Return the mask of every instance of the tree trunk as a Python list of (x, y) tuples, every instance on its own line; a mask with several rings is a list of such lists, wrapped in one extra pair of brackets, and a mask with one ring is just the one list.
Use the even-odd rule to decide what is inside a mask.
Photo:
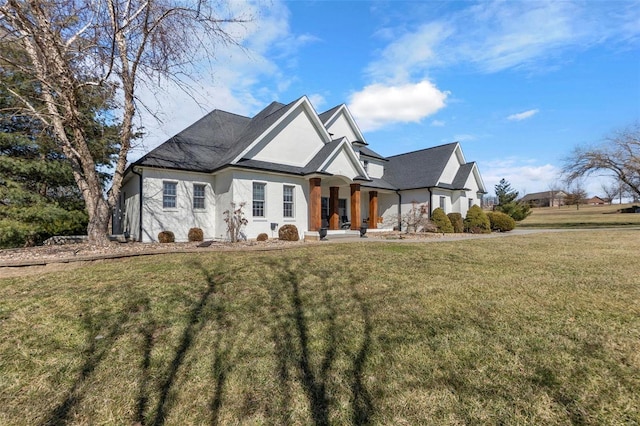
[(87, 227), (87, 234), (89, 242), (96, 245), (105, 245), (109, 243), (109, 237), (108, 239), (109, 230), (108, 228), (111, 211), (106, 201), (101, 196), (97, 196), (93, 203), (95, 206), (93, 211), (89, 211), (89, 221)]

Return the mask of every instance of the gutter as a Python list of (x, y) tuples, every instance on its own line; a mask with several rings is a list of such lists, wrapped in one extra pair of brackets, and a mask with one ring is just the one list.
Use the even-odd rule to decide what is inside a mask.
[(402, 196), (400, 190), (397, 190), (395, 191), (398, 196), (398, 231), (402, 231), (402, 212), (401, 208), (402, 204)]
[(429, 202), (428, 215), (428, 219), (431, 220), (432, 210), (432, 202), (433, 200), (432, 187), (428, 187), (429, 197)]
[(139, 176), (139, 220), (138, 241), (142, 243), (142, 230), (143, 208), (143, 178), (142, 173), (137, 172), (133, 166), (131, 170), (134, 175)]

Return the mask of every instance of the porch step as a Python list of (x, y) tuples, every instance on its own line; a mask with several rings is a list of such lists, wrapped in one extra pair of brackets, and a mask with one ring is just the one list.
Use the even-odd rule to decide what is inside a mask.
[(356, 230), (328, 230), (327, 233), (326, 239), (328, 240), (332, 240), (348, 238), (359, 238), (360, 236), (360, 232)]

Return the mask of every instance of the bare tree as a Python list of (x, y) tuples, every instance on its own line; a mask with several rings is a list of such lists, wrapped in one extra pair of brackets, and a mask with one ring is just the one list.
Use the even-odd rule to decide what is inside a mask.
[(565, 205), (575, 205), (577, 210), (579, 210), (580, 205), (584, 203), (587, 197), (587, 193), (583, 186), (582, 181), (574, 181), (567, 191), (567, 194), (565, 198)]
[(602, 183), (601, 188), (605, 196), (605, 201), (612, 205), (614, 199), (619, 195), (621, 195), (621, 186), (618, 182), (614, 182), (610, 184)]
[(623, 130), (619, 131), (608, 137), (600, 147), (576, 147), (571, 154), (565, 161), (563, 172), (569, 182), (597, 172), (604, 172), (608, 175), (614, 177), (621, 182), (634, 194), (640, 196), (640, 121)]
[[(203, 57), (211, 57), (215, 43), (235, 43), (227, 25), (246, 23), (248, 18), (223, 12), (225, 3), (202, 0), (65, 0), (5, 0), (0, 6), (0, 43), (13, 43), (24, 55), (0, 54), (0, 67), (12, 67), (36, 80), (42, 88), (36, 95), (21, 92), (19, 87), (7, 87), (22, 103), (21, 113), (29, 113), (52, 130), (62, 151), (72, 166), (75, 181), (84, 197), (89, 217), (87, 233), (92, 243), (106, 243), (110, 215), (118, 199), (131, 142), (136, 133), (134, 118), (140, 107), (136, 94), (140, 83), (163, 77), (173, 78)], [(92, 88), (116, 85), (122, 102), (109, 112), (121, 126), (118, 151), (115, 159), (111, 188), (107, 191), (103, 186), (83, 128), (82, 93)]]

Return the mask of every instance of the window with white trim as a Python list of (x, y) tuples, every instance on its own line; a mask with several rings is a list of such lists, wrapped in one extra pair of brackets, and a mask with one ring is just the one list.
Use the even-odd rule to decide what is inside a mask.
[(469, 198), (468, 201), (468, 207), (471, 208), (474, 204), (474, 200), (473, 198)]
[(177, 208), (177, 182), (173, 182), (163, 181), (163, 208)]
[(205, 184), (193, 184), (193, 209), (205, 209)]
[(446, 197), (442, 196), (440, 196), (439, 201), (440, 208), (446, 212)]
[(265, 217), (265, 204), (266, 198), (265, 191), (266, 183), (254, 182), (253, 185), (252, 215), (255, 217)]
[(295, 188), (294, 186), (284, 185), (283, 188), (283, 217), (288, 218), (294, 218), (294, 194)]

